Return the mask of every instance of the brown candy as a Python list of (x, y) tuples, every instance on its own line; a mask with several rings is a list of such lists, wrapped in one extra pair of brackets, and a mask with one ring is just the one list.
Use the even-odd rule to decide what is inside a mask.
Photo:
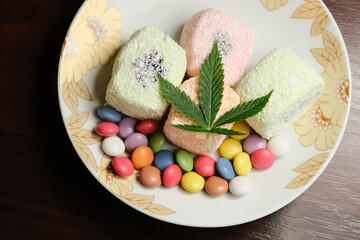
[(227, 180), (224, 179), (217, 176), (212, 176), (206, 180), (205, 185), (205, 190), (211, 195), (215, 196), (219, 196), (227, 192), (228, 190), (228, 184)]
[(161, 173), (159, 169), (155, 167), (150, 165), (151, 166), (147, 166), (141, 169), (140, 174), (140, 179), (143, 184), (148, 187), (156, 187), (160, 186), (162, 182), (161, 179)]

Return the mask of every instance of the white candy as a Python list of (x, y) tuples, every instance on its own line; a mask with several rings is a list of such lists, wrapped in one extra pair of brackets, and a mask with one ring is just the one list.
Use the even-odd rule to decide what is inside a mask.
[(116, 136), (111, 136), (113, 137), (108, 137), (103, 140), (102, 144), (102, 148), (105, 153), (110, 156), (116, 156), (120, 155), (125, 152), (125, 146), (123, 142), (120, 138)]
[(245, 176), (237, 176), (231, 180), (229, 184), (229, 189), (231, 193), (237, 196), (243, 196), (247, 194), (251, 189), (251, 187), (252, 185), (250, 180)]
[(276, 158), (280, 158), (284, 156), (289, 152), (290, 148), (290, 144), (287, 138), (281, 136), (277, 136), (272, 138), (268, 141), (267, 148), (271, 151), (272, 151), (275, 157)]

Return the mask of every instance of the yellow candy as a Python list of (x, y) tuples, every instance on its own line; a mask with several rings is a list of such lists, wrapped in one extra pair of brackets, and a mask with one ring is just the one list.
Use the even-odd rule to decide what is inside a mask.
[(201, 191), (204, 187), (205, 181), (203, 177), (197, 173), (192, 171), (186, 173), (182, 176), (181, 183), (182, 187), (187, 191), (190, 192), (196, 192)]
[[(239, 122), (235, 122), (233, 125), (232, 130), (248, 134), (250, 134), (250, 126), (245, 122), (247, 121), (241, 121)], [(238, 140), (240, 140), (245, 139), (245, 138), (250, 135), (232, 135), (231, 138)]]
[(219, 151), (220, 155), (225, 158), (229, 160), (232, 160), (236, 154), (242, 152), (242, 147), (240, 142), (236, 140), (232, 139), (226, 139), (220, 146)]
[(237, 154), (234, 159), (233, 162), (233, 166), (236, 173), (241, 176), (245, 176), (250, 172), (252, 168), (252, 164), (250, 158), (250, 157), (247, 153), (243, 152), (242, 152), (238, 154)]

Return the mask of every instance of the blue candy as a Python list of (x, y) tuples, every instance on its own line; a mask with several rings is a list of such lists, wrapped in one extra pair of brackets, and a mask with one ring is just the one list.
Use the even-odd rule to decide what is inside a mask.
[(216, 168), (218, 172), (224, 179), (229, 180), (233, 179), (235, 176), (235, 172), (233, 167), (231, 163), (228, 159), (222, 158), (217, 159)]
[(155, 154), (154, 159), (154, 163), (157, 168), (162, 171), (168, 166), (175, 163), (175, 158), (173, 152), (172, 152), (168, 150), (162, 150)]
[(120, 113), (111, 107), (107, 106), (103, 106), (99, 108), (98, 109), (98, 113), (99, 117), (103, 119), (105, 121), (113, 122), (116, 123), (120, 121), (122, 116), (121, 113)]

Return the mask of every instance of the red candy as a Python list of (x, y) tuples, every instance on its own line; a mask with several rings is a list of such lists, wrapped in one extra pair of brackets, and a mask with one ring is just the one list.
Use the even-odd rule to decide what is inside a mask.
[(118, 156), (113, 159), (112, 164), (113, 168), (118, 174), (122, 176), (127, 177), (132, 175), (134, 171), (134, 166), (132, 162), (127, 158), (123, 156)]
[(162, 175), (162, 181), (164, 185), (168, 188), (170, 188), (174, 187), (178, 185), (180, 181), (182, 176), (182, 172), (179, 166), (175, 164), (172, 164), (165, 168), (165, 169)]
[(103, 123), (99, 123), (95, 128), (95, 132), (99, 135), (105, 137), (109, 137), (113, 136), (117, 134), (119, 130), (119, 128), (115, 123), (109, 122), (101, 122)]
[(258, 149), (253, 153), (251, 157), (251, 161), (253, 165), (256, 169), (264, 170), (269, 168), (273, 165), (275, 158), (273, 153), (268, 149)]
[(216, 162), (212, 157), (204, 155), (197, 157), (194, 163), (194, 167), (196, 171), (196, 172), (205, 177), (209, 177), (214, 175), (215, 173), (215, 166)]
[(157, 121), (153, 120), (145, 120), (141, 122), (136, 126), (136, 131), (145, 134), (151, 134), (155, 132), (159, 129), (159, 123)]

